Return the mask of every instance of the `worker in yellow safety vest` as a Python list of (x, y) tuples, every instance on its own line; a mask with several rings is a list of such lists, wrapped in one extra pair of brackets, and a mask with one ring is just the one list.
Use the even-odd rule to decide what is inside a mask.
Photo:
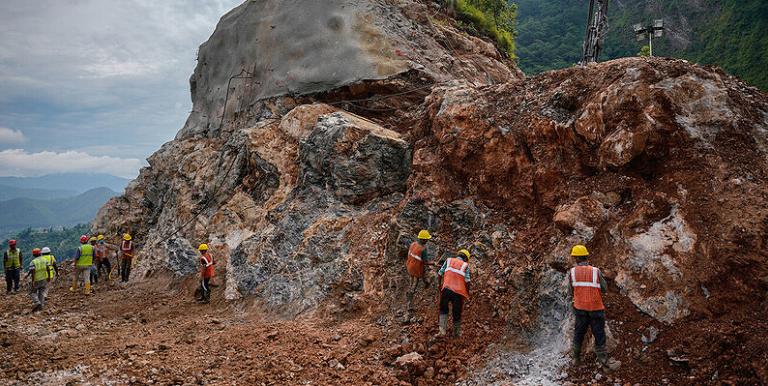
[(41, 254), (42, 252), (42, 257), (48, 265), (52, 282), (58, 275), (58, 268), (57, 261), (54, 255), (51, 254), (51, 249), (47, 246), (41, 249)]
[[(91, 289), (90, 273), (93, 263), (94, 250), (93, 245), (88, 243), (90, 239), (87, 235), (82, 235), (80, 239), (81, 245), (77, 250), (75, 258), (75, 276), (73, 279), (72, 285), (69, 290), (73, 292), (77, 290), (78, 280), (82, 277), (84, 289), (84, 294), (90, 295)], [(95, 242), (95, 237), (93, 239)]]
[(9, 248), (4, 253), (3, 259), (5, 278), (7, 286), (7, 294), (19, 292), (20, 283), (20, 274), (23, 264), (23, 256), (21, 250), (17, 248), (17, 240), (9, 240), (8, 243)]
[(32, 252), (34, 258), (30, 263), (26, 278), (32, 277), (32, 281), (29, 288), (29, 293), (34, 305), (32, 312), (36, 312), (43, 309), (47, 295), (48, 284), (52, 279), (47, 260), (41, 256), (41, 249), (34, 248)]

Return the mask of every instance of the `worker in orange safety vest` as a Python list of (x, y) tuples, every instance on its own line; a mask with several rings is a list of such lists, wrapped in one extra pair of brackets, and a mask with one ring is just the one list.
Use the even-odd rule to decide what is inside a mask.
[(209, 303), (210, 301), (211, 290), (210, 281), (214, 274), (214, 261), (212, 256), (209, 252), (209, 248), (207, 244), (203, 243), (199, 247), (198, 249), (201, 255), (200, 259), (201, 271), (201, 277), (200, 296), (197, 300), (204, 303)]
[(437, 275), (441, 278), (439, 316), (439, 332), (438, 336), (442, 337), (446, 335), (449, 307), (452, 307), (453, 327), (453, 335), (457, 337), (461, 336), (461, 321), (464, 302), (469, 299), (470, 277), (469, 261), (470, 257), (470, 251), (463, 249), (457, 253), (455, 258), (447, 258)]
[(426, 267), (428, 264), (427, 244), (432, 237), (428, 230), (421, 230), (418, 234), (417, 240), (412, 242), (409, 247), (406, 262), (406, 268), (409, 275), (409, 281), (408, 290), (406, 294), (407, 301), (408, 321), (413, 317), (413, 300), (420, 281), (423, 282), (425, 288), (429, 285), (426, 273)]
[(577, 261), (576, 266), (569, 270), (567, 279), (573, 300), (573, 307), (575, 319), (575, 326), (572, 349), (573, 363), (574, 367), (580, 365), (581, 346), (587, 330), (591, 329), (595, 342), (595, 352), (600, 365), (609, 370), (617, 370), (621, 363), (609, 358), (606, 348), (605, 317), (605, 307), (601, 296), (607, 292), (607, 283), (599, 269), (590, 265), (588, 261), (589, 253), (585, 245), (577, 245), (572, 248), (571, 254)]
[(128, 233), (123, 234), (123, 239), (121, 243), (119, 253), (119, 269), (121, 278), (121, 282), (125, 283), (129, 281), (134, 255), (134, 246), (132, 236)]

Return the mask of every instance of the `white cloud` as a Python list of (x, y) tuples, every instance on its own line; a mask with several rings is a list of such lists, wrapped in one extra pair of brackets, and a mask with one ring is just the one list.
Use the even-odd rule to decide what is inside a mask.
[(128, 178), (135, 178), (143, 163), (141, 160), (132, 158), (119, 158), (107, 156), (96, 156), (86, 153), (77, 151), (55, 152), (47, 151), (31, 153), (21, 149), (0, 150), (0, 176), (36, 176), (49, 174), (73, 172), (102, 173)]
[(26, 139), (24, 135), (21, 131), (8, 128), (4, 127), (0, 127), (0, 144), (16, 144), (24, 142)]
[[(143, 159), (172, 138), (183, 125), (191, 106), (188, 80), (196, 64), (196, 48), (211, 35), (220, 16), (245, 0), (36, 0), (0, 0), (0, 126), (22, 130), (26, 138), (23, 148), (28, 152), (53, 151), (60, 153), (70, 150), (96, 155)], [(119, 153), (94, 151), (89, 148), (119, 146)]]

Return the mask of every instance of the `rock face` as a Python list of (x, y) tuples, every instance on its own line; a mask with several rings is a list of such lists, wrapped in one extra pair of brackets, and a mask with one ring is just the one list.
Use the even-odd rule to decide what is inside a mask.
[(344, 203), (353, 204), (366, 203), (375, 198), (406, 190), (410, 169), (411, 152), (409, 144), (396, 132), (382, 128), (374, 123), (352, 115), (340, 112), (321, 117), (313, 131), (300, 144), (299, 156), (301, 161), (300, 177), (302, 182), (317, 185), (324, 185), (333, 191), (336, 198)]
[[(739, 310), (764, 303), (767, 276), (765, 245), (768, 223), (768, 97), (720, 71), (666, 59), (625, 59), (548, 73), (526, 80), (487, 43), (459, 32), (452, 20), (427, 2), (326, 1), (303, 24), (285, 16), (307, 2), (247, 2), (224, 17), (211, 39), (200, 48), (200, 61), (191, 82), (195, 110), (176, 140), (164, 145), (123, 195), (103, 208), (93, 227), (105, 232), (132, 231), (141, 242), (139, 273), (168, 271), (181, 276), (195, 271), (195, 244), (211, 243), (228, 300), (250, 296), (274, 312), (288, 316), (319, 309), (339, 313), (374, 304), (367, 312), (391, 314), (401, 300), (404, 251), (420, 228), (430, 229), (437, 237), (429, 249), (439, 257), (469, 247), (478, 279), (473, 289), (482, 310), (550, 351), (533, 351), (543, 366), (511, 366), (505, 377), (520, 380), (533, 370), (532, 384), (557, 380), (564, 361), (549, 354), (565, 348), (557, 340), (568, 320), (565, 274), (571, 244), (584, 242), (618, 294), (616, 302), (625, 302), (660, 323), (702, 334), (709, 326), (694, 321), (704, 317), (754, 319)], [(228, 81), (244, 70), (251, 78)], [(479, 372), (478, 383), (496, 382)], [(711, 348), (701, 358), (715, 356)]]
[(500, 55), (490, 43), (460, 35), (454, 30), (432, 23), (429, 15), (434, 12), (419, 2), (407, 1), (396, 6), (387, 1), (373, 0), (357, 1), (329, 0), (308, 2), (301, 0), (269, 0), (260, 2), (247, 1), (224, 16), (209, 40), (200, 47), (197, 67), (190, 80), (193, 104), (193, 111), (178, 138), (199, 134), (214, 136), (226, 128), (220, 119), (224, 110), (226, 118), (237, 117), (249, 125), (275, 113), (258, 102), (274, 97), (307, 95), (337, 89), (366, 81), (390, 79), (414, 71), (434, 81), (448, 81), (458, 76), (478, 84), (504, 81), (521, 76), (519, 71), (502, 64)]
[[(194, 271), (196, 264), (195, 244), (207, 239), (220, 257), (219, 270), (226, 273), (227, 298), (254, 295), (290, 314), (312, 308), (339, 284), (354, 289), (363, 288), (363, 266), (389, 248), (390, 222), (407, 193), (412, 169), (414, 134), (422, 132), (420, 117), (414, 114), (434, 86), (458, 81), (479, 86), (523, 79), (522, 74), (502, 57), (492, 44), (457, 31), (438, 10), (416, 1), (392, 3), (374, 0), (353, 2), (333, 1), (314, 2), (288, 1), (246, 2), (223, 17), (211, 39), (200, 47), (198, 65), (190, 81), (194, 110), (175, 141), (168, 143), (148, 160), (149, 165), (124, 195), (106, 205), (94, 224), (100, 229), (132, 231), (141, 240), (147, 257), (138, 269), (147, 273), (166, 270), (183, 275)], [(403, 233), (409, 235), (422, 224), (414, 223)], [(383, 226), (371, 233), (373, 223)]]

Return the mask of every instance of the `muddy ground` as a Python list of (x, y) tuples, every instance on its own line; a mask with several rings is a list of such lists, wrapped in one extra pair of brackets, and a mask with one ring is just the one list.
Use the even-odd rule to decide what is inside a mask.
[[(2, 321), (0, 325), (0, 385), (194, 385), (395, 385), (400, 384), (441, 385), (469, 379), (501, 350), (528, 350), (516, 333), (490, 317), (492, 310), (482, 296), (468, 305), (462, 340), (436, 339), (436, 311), (433, 305), (435, 289), (423, 290), (420, 296), (416, 323), (404, 324), (402, 314), (394, 305), (367, 304), (367, 311), (344, 314), (320, 311), (291, 320), (264, 313), (260, 306), (250, 301), (225, 301), (218, 286), (211, 304), (199, 304), (193, 300), (194, 278), (181, 281), (158, 277), (127, 285), (97, 286), (92, 296), (69, 292), (64, 279), (54, 284), (46, 310), (33, 314), (26, 292), (1, 296)], [(613, 374), (602, 372), (594, 364), (594, 354), (587, 354), (584, 366), (570, 370), (560, 383), (609, 385), (702, 384), (759, 384), (760, 369), (766, 364), (739, 360), (746, 351), (754, 359), (766, 354), (766, 337), (749, 333), (768, 329), (765, 307), (717, 320), (688, 322), (686, 329), (669, 328), (639, 313), (626, 298), (613, 291), (607, 296), (609, 325), (616, 339), (613, 356), (624, 363), (621, 370)], [(414, 351), (422, 357), (408, 365), (396, 364), (397, 358)], [(659, 331), (657, 339), (646, 345), (642, 340), (652, 326)], [(721, 347), (713, 355), (712, 344)]]

